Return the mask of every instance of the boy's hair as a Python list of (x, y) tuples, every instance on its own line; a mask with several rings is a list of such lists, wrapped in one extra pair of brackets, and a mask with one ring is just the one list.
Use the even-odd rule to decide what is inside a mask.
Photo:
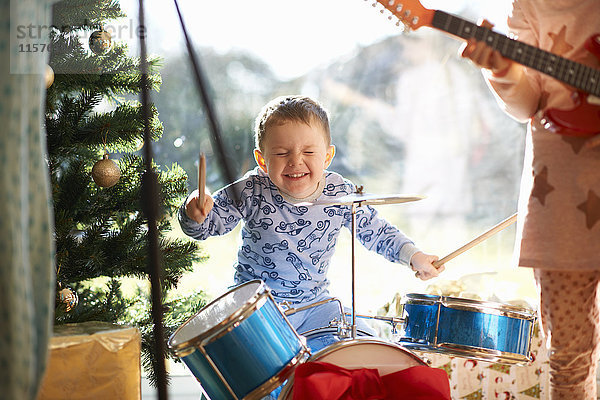
[(267, 129), (275, 125), (279, 125), (289, 121), (300, 122), (307, 124), (316, 123), (320, 124), (324, 132), (327, 145), (331, 145), (331, 140), (328, 113), (324, 107), (316, 101), (306, 96), (296, 95), (289, 95), (275, 98), (266, 104), (259, 113), (255, 121), (255, 146), (262, 151), (264, 150), (262, 146)]

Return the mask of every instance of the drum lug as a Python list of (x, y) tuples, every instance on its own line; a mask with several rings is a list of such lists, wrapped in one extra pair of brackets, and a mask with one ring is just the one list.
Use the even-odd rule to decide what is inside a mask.
[(292, 308), (292, 304), (290, 302), (286, 301), (281, 301), (283, 302), (277, 303), (277, 305), (280, 310), (284, 315), (288, 315), (287, 312), (289, 310)]
[(335, 328), (336, 330), (336, 335), (340, 337), (341, 338), (346, 338), (350, 337), (351, 333), (351, 332), (345, 320), (339, 320), (335, 318), (329, 322), (328, 328)]

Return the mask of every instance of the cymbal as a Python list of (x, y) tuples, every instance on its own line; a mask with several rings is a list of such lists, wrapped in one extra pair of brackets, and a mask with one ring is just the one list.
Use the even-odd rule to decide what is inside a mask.
[(379, 195), (367, 193), (355, 193), (335, 198), (327, 198), (306, 204), (309, 205), (350, 205), (354, 203), (361, 203), (358, 205), (374, 205), (397, 204), (422, 200), (426, 196), (418, 195), (395, 194), (383, 195)]

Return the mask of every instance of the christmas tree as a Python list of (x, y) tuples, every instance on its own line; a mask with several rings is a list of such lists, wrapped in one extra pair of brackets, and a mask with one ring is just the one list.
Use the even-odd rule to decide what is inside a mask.
[[(46, 117), (48, 156), (55, 216), (57, 291), (56, 324), (90, 321), (106, 321), (138, 326), (142, 333), (142, 361), (151, 381), (155, 381), (153, 363), (157, 362), (154, 351), (150, 296), (147, 282), (149, 259), (147, 227), (141, 188), (141, 178), (146, 166), (140, 152), (143, 145), (144, 123), (139, 97), (141, 77), (138, 58), (129, 55), (127, 44), (114, 39), (106, 24), (125, 17), (117, 1), (80, 0), (55, 3), (53, 10), (53, 21), (50, 31), (50, 49)], [(165, 300), (163, 321), (166, 338), (204, 303), (202, 291), (182, 299), (169, 294), (184, 273), (191, 270), (194, 262), (200, 260), (197, 243), (186, 239), (179, 239), (170, 234), (174, 214), (187, 192), (187, 174), (175, 164), (165, 169), (153, 163), (154, 172), (158, 177), (160, 215), (157, 222), (162, 272), (162, 293)], [(149, 59), (149, 84), (154, 91), (159, 88), (161, 81), (157, 71), (159, 59)], [(156, 109), (152, 106), (150, 123), (152, 140), (159, 140), (163, 129)], [(138, 288), (125, 290), (124, 282), (130, 282), (132, 277)]]

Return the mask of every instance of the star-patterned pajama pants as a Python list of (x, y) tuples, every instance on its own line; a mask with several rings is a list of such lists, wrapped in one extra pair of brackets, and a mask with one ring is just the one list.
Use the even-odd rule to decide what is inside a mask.
[(550, 367), (550, 398), (554, 400), (558, 399), (573, 400), (597, 400), (596, 372), (598, 363), (598, 355), (600, 340), (600, 324), (599, 317), (600, 295), (599, 291), (600, 271), (568, 271), (535, 269), (534, 273), (536, 281), (541, 293), (539, 314), (549, 353)]

